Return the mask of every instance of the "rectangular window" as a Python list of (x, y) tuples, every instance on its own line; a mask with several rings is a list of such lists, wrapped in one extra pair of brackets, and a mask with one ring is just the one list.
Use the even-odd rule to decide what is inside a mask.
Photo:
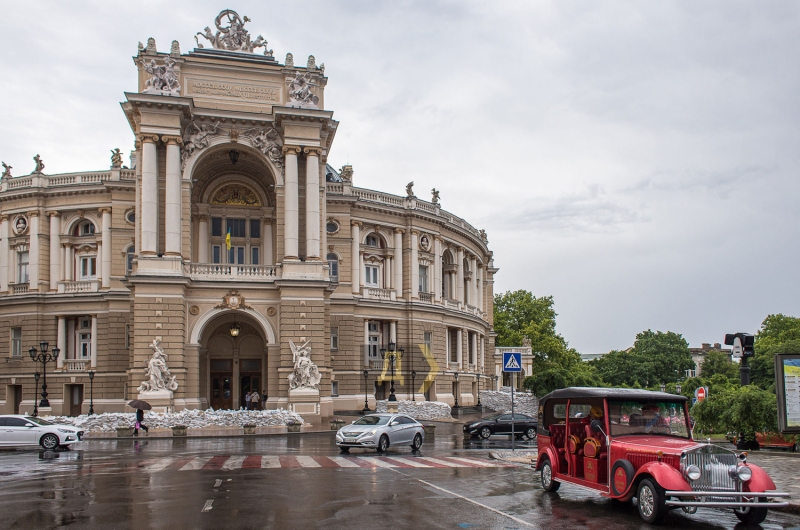
[(214, 216), (211, 220), (212, 232), (212, 237), (222, 237), (222, 219)]
[(377, 324), (372, 322), (368, 324), (368, 356), (370, 360), (376, 360), (378, 357), (380, 346), (380, 334), (378, 322)]
[(338, 381), (332, 381), (331, 384), (331, 396), (334, 397), (338, 397), (339, 395), (339, 386)]
[(221, 261), (221, 248), (219, 245), (215, 245), (213, 246), (212, 247), (212, 263), (220, 263)]
[(15, 328), (11, 328), (11, 357), (21, 357), (22, 353), (22, 328), (18, 327), (13, 327)]
[(379, 267), (367, 265), (365, 268), (365, 285), (372, 287), (379, 287), (378, 277)]
[(259, 247), (252, 247), (251, 250), (251, 264), (254, 265), (258, 265), (260, 264)]
[(91, 333), (79, 333), (79, 359), (87, 359), (91, 357)]
[(228, 253), (228, 264), (245, 264), (245, 247), (241, 246), (234, 247), (232, 246)]
[(125, 348), (129, 350), (131, 345), (130, 324), (126, 324), (125, 327)]
[(456, 329), (448, 329), (449, 338), (450, 358), (450, 362), (458, 362), (458, 333)]
[(419, 268), (419, 292), (424, 293), (428, 293), (428, 266), (420, 265)]
[(338, 338), (339, 328), (337, 327), (333, 327), (331, 328), (330, 337), (330, 349), (333, 350), (338, 350), (338, 342), (339, 336)]
[(230, 233), (232, 237), (239, 237), (243, 238), (246, 237), (245, 231), (246, 223), (246, 219), (237, 219), (227, 218), (226, 221), (226, 232)]
[(93, 256), (89, 257), (84, 257), (80, 258), (80, 279), (92, 279), (96, 278), (96, 257)]
[(250, 238), (261, 238), (260, 229), (261, 224), (259, 219), (250, 219)]
[(432, 352), (432, 332), (427, 331), (425, 332), (424, 333), (424, 339), (423, 339), (425, 351), (429, 354), (433, 353)]
[(29, 260), (29, 252), (18, 252), (18, 266), (17, 283), (25, 284), (29, 282), (28, 268)]

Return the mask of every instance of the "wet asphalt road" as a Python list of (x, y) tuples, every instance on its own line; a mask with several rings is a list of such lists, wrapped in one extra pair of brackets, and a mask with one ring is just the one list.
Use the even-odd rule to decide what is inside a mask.
[[(652, 528), (641, 522), (633, 505), (619, 506), (590, 492), (564, 484), (556, 495), (542, 492), (537, 473), (524, 466), (496, 467), (499, 463), (488, 459), (488, 449), (509, 448), (508, 439), (496, 437), (487, 442), (465, 442), (458, 432), (459, 424), (441, 425), (416, 456), (406, 447), (391, 448), (385, 457), (379, 458), (372, 452), (351, 450), (352, 459), (342, 459), (333, 444), (333, 433), (246, 438), (117, 440), (85, 442), (68, 451), (46, 454), (36, 450), (0, 451), (0, 528), (117, 528), (121, 529), (232, 528), (418, 529), (425, 528), (457, 529), (462, 528), (629, 529)], [(731, 512), (705, 509), (692, 516), (672, 511), (662, 526), (690, 529), (742, 528)], [(772, 512), (762, 528), (800, 528), (800, 517)]]

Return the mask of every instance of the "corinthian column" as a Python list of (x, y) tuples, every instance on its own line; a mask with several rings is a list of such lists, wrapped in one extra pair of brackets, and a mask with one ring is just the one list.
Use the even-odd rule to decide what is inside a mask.
[(39, 211), (35, 210), (27, 213), (29, 220), (29, 279), (29, 291), (37, 291), (38, 289), (40, 255), (39, 234)]
[(463, 303), (465, 302), (464, 281), (464, 270), (463, 266), (464, 256), (464, 247), (457, 247), (457, 279), (456, 292), (458, 293), (457, 300)]
[(111, 208), (101, 208), (100, 211), (102, 215), (101, 224), (101, 232), (102, 250), (100, 258), (102, 266), (101, 275), (101, 288), (110, 288), (110, 279), (112, 255), (111, 234)]
[(158, 165), (156, 144), (158, 135), (141, 135), (142, 147), (142, 186), (141, 209), (141, 255), (156, 255), (158, 243)]
[(0, 215), (0, 292), (6, 292), (8, 288), (9, 252), (9, 220), (8, 215)]
[(436, 302), (440, 302), (442, 297), (442, 278), (443, 274), (442, 267), (442, 240), (440, 236), (434, 236), (434, 254), (435, 254), (433, 278), (434, 286), (434, 299)]
[(284, 260), (291, 259), (298, 260), (299, 253), (298, 249), (299, 225), (299, 203), (298, 176), (297, 155), (300, 151), (300, 147), (286, 146), (282, 149), (285, 155), (284, 207)]
[(165, 136), (161, 139), (166, 142), (166, 176), (165, 199), (165, 254), (172, 256), (181, 256), (181, 203), (180, 146), (182, 139), (177, 136)]
[(411, 252), (410, 273), (411, 283), (411, 299), (418, 299), (419, 297), (418, 293), (419, 289), (419, 270), (418, 247), (419, 230), (411, 230)]
[(306, 260), (320, 260), (320, 192), (319, 165), (320, 149), (307, 146), (304, 150), (306, 157), (306, 214), (305, 218), (306, 224)]
[(394, 237), (394, 253), (395, 263), (393, 264), (395, 277), (394, 280), (394, 285), (396, 293), (396, 298), (399, 299), (403, 298), (403, 236), (404, 230), (396, 227)]
[(360, 272), (360, 227), (361, 223), (357, 221), (351, 221), (351, 228), (352, 241), (351, 246), (351, 281), (352, 285), (351, 290), (353, 294), (360, 294), (360, 282), (359, 278)]
[(469, 304), (473, 306), (478, 306), (478, 298), (477, 291), (478, 277), (475, 257), (471, 256), (469, 259), (471, 275), (469, 295)]
[(58, 282), (60, 278), (61, 262), (61, 255), (60, 232), (61, 226), (59, 212), (52, 211), (47, 213), (50, 217), (50, 277), (49, 281), (50, 285), (50, 291), (56, 291), (58, 288)]

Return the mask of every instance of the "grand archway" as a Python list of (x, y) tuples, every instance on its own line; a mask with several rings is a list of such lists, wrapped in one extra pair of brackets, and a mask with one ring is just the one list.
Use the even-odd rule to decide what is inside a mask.
[(237, 409), (245, 405), (245, 394), (256, 389), (261, 396), (260, 407), (263, 408), (270, 391), (268, 381), (269, 369), (268, 365), (269, 347), (270, 342), (274, 343), (274, 337), (271, 329), (265, 330), (262, 322), (248, 311), (227, 310), (209, 317), (199, 332), (198, 342), (200, 346), (201, 391), (211, 407), (215, 409)]

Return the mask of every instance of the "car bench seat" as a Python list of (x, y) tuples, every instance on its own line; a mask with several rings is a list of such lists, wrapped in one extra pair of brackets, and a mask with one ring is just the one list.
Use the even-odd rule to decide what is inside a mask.
[(598, 433), (592, 432), (588, 424), (585, 428), (586, 436), (583, 448), (584, 464), (584, 476), (587, 481), (599, 483), (607, 483), (607, 448), (605, 442), (605, 437)]
[(559, 461), (558, 463), (554, 463), (557, 467), (557, 471), (563, 473), (567, 463), (565, 456), (566, 451), (565, 447), (566, 437), (566, 426), (563, 424), (553, 424), (548, 427), (548, 429), (551, 434), (551, 445), (557, 453)]
[(588, 419), (575, 423), (570, 423), (569, 430), (570, 434), (567, 441), (567, 459), (569, 467), (569, 474), (576, 477), (580, 478), (584, 476), (584, 464), (583, 466), (584, 451), (583, 444), (584, 446), (585, 431), (584, 426), (588, 423)]

